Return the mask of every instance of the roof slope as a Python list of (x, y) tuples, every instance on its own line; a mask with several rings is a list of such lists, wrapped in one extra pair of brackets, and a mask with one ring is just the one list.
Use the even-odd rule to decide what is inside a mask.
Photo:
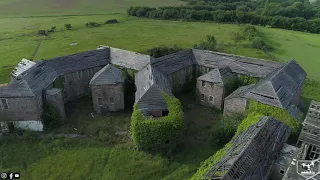
[(159, 71), (156, 68), (152, 67), (150, 64), (136, 74), (135, 78), (135, 82), (137, 89), (135, 96), (135, 103), (137, 103), (139, 109), (159, 109), (157, 110), (163, 109), (167, 109), (168, 107), (161, 94), (162, 91), (166, 93), (171, 96), (173, 96), (170, 86), (165, 76)]
[(229, 66), (231, 70), (235, 73), (247, 75), (255, 77), (264, 77), (269, 74), (282, 67), (283, 63), (276, 62), (253, 58), (228, 54), (209, 51), (196, 49), (192, 49), (194, 57), (195, 62), (200, 65), (203, 66), (213, 68), (224, 66)]
[[(226, 179), (234, 179), (233, 175), (239, 173), (239, 179), (263, 179), (266, 172), (268, 171), (264, 170), (263, 172), (259, 166), (271, 166), (275, 160), (276, 156), (281, 150), (282, 146), (286, 141), (290, 134), (290, 128), (281, 122), (270, 117), (261, 117), (259, 122), (249, 127), (246, 131), (242, 132), (238, 135), (232, 141), (232, 145), (233, 145), (223, 158), (220, 159), (216, 164), (211, 167), (209, 171), (206, 175), (207, 178), (221, 177), (222, 176)], [(261, 177), (256, 177), (257, 173)], [(217, 171), (222, 172), (217, 174), (216, 173)], [(251, 162), (249, 163), (243, 163), (245, 162)], [(248, 155), (250, 156), (248, 159)]]
[(152, 66), (156, 68), (160, 71), (165, 75), (168, 75), (185, 68), (195, 64), (195, 61), (193, 61), (193, 57), (192, 50), (190, 49), (186, 50), (181, 51), (155, 59), (155, 60), (152, 64)]
[(127, 68), (139, 71), (149, 64), (150, 64), (152, 57), (148, 56), (150, 55), (145, 55), (138, 53), (130, 51), (114, 48), (110, 48), (110, 62), (113, 64), (121, 66)]
[(245, 95), (246, 97), (257, 100), (262, 103), (277, 107), (289, 109), (295, 94), (303, 84), (306, 77), (306, 73), (293, 59), (284, 66), (274, 73), (271, 73), (266, 77), (257, 82), (257, 84), (248, 91)]
[(90, 85), (98, 85), (111, 84), (115, 84), (119, 83), (124, 82), (124, 78), (122, 75), (122, 71), (110, 64), (109, 64), (107, 65), (96, 73), (95, 74), (91, 80), (90, 83)]
[(235, 77), (231, 72), (230, 68), (226, 67), (222, 68), (216, 68), (205, 74), (197, 78), (200, 80), (224, 85), (228, 83), (228, 79), (229, 80)]
[(41, 61), (37, 63), (27, 70), (18, 76), (16, 80), (13, 81), (6, 86), (0, 88), (0, 97), (23, 96), (33, 96), (38, 94), (51, 85), (55, 80), (58, 76), (85, 69), (98, 66), (103, 66), (108, 64), (109, 56), (109, 49), (102, 49), (100, 50), (96, 50), (74, 54), (66, 56), (50, 59), (46, 61)]
[(23, 58), (17, 65), (11, 73), (11, 75), (14, 79), (15, 78), (25, 71), (30, 68), (37, 63), (34, 62)]

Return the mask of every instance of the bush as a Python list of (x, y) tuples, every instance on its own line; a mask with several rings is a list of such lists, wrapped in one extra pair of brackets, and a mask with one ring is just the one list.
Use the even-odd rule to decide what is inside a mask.
[(251, 25), (246, 25), (242, 31), (243, 36), (247, 39), (249, 40), (253, 40), (254, 38), (262, 36), (261, 35), (261, 33), (255, 26)]
[(147, 50), (147, 52), (149, 55), (154, 57), (155, 58), (156, 58), (167, 55), (177, 52), (181, 51), (183, 49), (177, 45), (169, 46), (164, 45), (160, 45), (160, 46), (155, 47)]
[(92, 28), (93, 27), (97, 27), (101, 25), (95, 22), (89, 22), (84, 25), (87, 27)]
[(108, 20), (104, 23), (107, 24), (109, 24), (120, 23), (116, 20), (118, 19), (112, 19)]
[(225, 116), (219, 120), (214, 124), (212, 129), (213, 141), (216, 144), (223, 145), (230, 141), (234, 135), (237, 130), (237, 128), (241, 122), (243, 120), (244, 116), (243, 114), (235, 114), (232, 116)]
[(207, 35), (205, 40), (202, 40), (200, 44), (199, 45), (194, 48), (196, 48), (204, 50), (215, 51), (217, 46), (217, 42), (215, 36), (213, 35)]
[(169, 114), (167, 116), (155, 119), (151, 118), (147, 118), (137, 109), (137, 105), (135, 103), (132, 118), (132, 136), (134, 143), (138, 148), (138, 149), (151, 151), (155, 152), (159, 152), (165, 154), (169, 154), (176, 150), (179, 145), (183, 142), (184, 130), (184, 116), (181, 103), (178, 99), (169, 96), (163, 92), (162, 95), (168, 105)]
[(252, 42), (252, 47), (256, 48), (257, 49), (262, 49), (263, 50), (267, 48), (267, 44), (266, 43), (263, 39), (259, 37), (255, 37)]
[(53, 105), (45, 103), (43, 107), (43, 113), (41, 119), (42, 117), (44, 128), (44, 130), (52, 130), (61, 126), (64, 123), (61, 120), (59, 112), (56, 109)]
[(73, 28), (72, 27), (71, 24), (65, 24), (65, 28), (69, 30)]
[(39, 30), (38, 33), (39, 35), (46, 36), (48, 35), (46, 31), (44, 30)]

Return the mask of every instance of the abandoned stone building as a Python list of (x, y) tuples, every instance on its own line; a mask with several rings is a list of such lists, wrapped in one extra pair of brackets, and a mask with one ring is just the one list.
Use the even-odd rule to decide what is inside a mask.
[(291, 60), (282, 67), (270, 74), (265, 77), (261, 78), (256, 84), (252, 85), (245, 86), (240, 88), (235, 91), (225, 99), (224, 112), (227, 115), (236, 112), (240, 113), (243, 112), (248, 104), (249, 100), (253, 99), (261, 103), (279, 108), (286, 109), (288, 113), (297, 119), (299, 119), (301, 113), (297, 106), (298, 106), (302, 92), (303, 84), (306, 77), (306, 72), (293, 60)]
[[(304, 121), (302, 124), (303, 126), (298, 139), (297, 146), (299, 149), (297, 153), (295, 154), (295, 158), (290, 165), (290, 166), (286, 172), (284, 178), (282, 179), (287, 180), (303, 180), (307, 178), (303, 176), (302, 175), (297, 173), (297, 160), (316, 160), (320, 158), (320, 102), (314, 101), (312, 101), (308, 110), (308, 112)], [(313, 179), (320, 179), (320, 173), (317, 175), (316, 173)], [(313, 167), (317, 169), (316, 170), (320, 172), (320, 170), (318, 167)], [(320, 159), (318, 163), (319, 165), (320, 163)]]
[(228, 85), (233, 83), (233, 81), (235, 81), (237, 77), (231, 72), (230, 68), (226, 67), (222, 68), (216, 68), (205, 74), (197, 78), (196, 91), (197, 102), (205, 106), (212, 107), (214, 107), (221, 110), (223, 109), (224, 99), (227, 95), (227, 91)]
[[(207, 105), (226, 110), (226, 114), (243, 110), (246, 106), (246, 100), (241, 99), (255, 99), (262, 103), (286, 109), (294, 116), (300, 112), (296, 106), (300, 96), (303, 83), (306, 74), (298, 64), (294, 61), (285, 64), (283, 63), (264, 60), (209, 51), (196, 49), (185, 50), (158, 58), (133, 52), (105, 46), (101, 46), (96, 50), (60, 57), (38, 62), (22, 68), (17, 67), (16, 77), (6, 86), (0, 88), (1, 110), (1, 115), (12, 121), (19, 122), (19, 127), (28, 128), (27, 124), (34, 123), (38, 126), (30, 129), (41, 130), (41, 121), (42, 107), (47, 98), (43, 94), (47, 89), (56, 88), (61, 89), (63, 93), (63, 103), (69, 102), (91, 93), (89, 85), (91, 80), (95, 74), (108, 64), (116, 65), (123, 71), (132, 70), (134, 76), (136, 89), (135, 102), (140, 110), (146, 115), (157, 117), (168, 115), (167, 106), (160, 93), (165, 92), (172, 97), (175, 92), (183, 90), (185, 84), (193, 79), (210, 77), (205, 84), (213, 83), (213, 89), (205, 89), (202, 83), (198, 83), (198, 90), (209, 91), (205, 93), (199, 93), (200, 100), (203, 94), (208, 101), (213, 100)], [(260, 78), (257, 84), (246, 87), (241, 87), (224, 100), (227, 95), (226, 90), (228, 79), (237, 75), (243, 75)], [(123, 103), (111, 105), (114, 100), (109, 96), (102, 100), (96, 97), (96, 91), (93, 87), (95, 109), (99, 112), (96, 105), (100, 103), (104, 109), (115, 110), (123, 109)], [(239, 91), (245, 91), (244, 98)], [(109, 95), (112, 91), (105, 93)], [(106, 84), (103, 86), (111, 86)]]
[(94, 75), (90, 82), (91, 91), (94, 110), (98, 113), (101, 113), (109, 111), (116, 111), (123, 110), (124, 108), (124, 78), (121, 71), (117, 68), (110, 64), (108, 64)]
[(204, 176), (203, 179), (218, 180), (216, 179), (231, 180), (242, 180), (247, 179), (258, 180), (266, 180), (270, 177), (274, 162), (277, 160), (277, 156), (282, 150), (290, 134), (291, 130), (289, 127), (277, 120), (267, 117), (261, 117), (259, 122), (251, 126), (245, 131), (236, 136), (236, 138), (232, 140), (232, 146), (220, 160), (212, 166)]

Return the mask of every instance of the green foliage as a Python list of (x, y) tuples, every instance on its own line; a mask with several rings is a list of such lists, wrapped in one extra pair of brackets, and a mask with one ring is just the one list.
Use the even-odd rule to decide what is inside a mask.
[(181, 51), (183, 49), (177, 45), (170, 46), (164, 45), (160, 45), (156, 47), (154, 47), (152, 48), (147, 50), (147, 52), (149, 55), (154, 57), (155, 58), (156, 58), (167, 55), (177, 52)]
[(52, 105), (47, 103), (43, 105), (43, 111), (42, 118), (45, 131), (46, 130), (52, 130), (57, 128), (61, 126), (63, 123), (60, 117), (60, 115), (56, 108)]
[(220, 119), (214, 124), (212, 129), (213, 141), (216, 144), (223, 145), (230, 141), (234, 135), (237, 130), (237, 128), (241, 122), (243, 120), (244, 116), (243, 114), (236, 114), (232, 116), (224, 116)]
[(251, 100), (249, 104), (248, 111), (249, 112), (256, 112), (264, 115), (273, 117), (278, 120), (290, 127), (294, 133), (297, 133), (300, 127), (300, 120), (297, 120), (290, 115), (286, 110), (279, 108), (263, 104), (260, 103), (254, 100)]
[(137, 109), (137, 105), (134, 105), (134, 109), (132, 115), (132, 137), (135, 144), (138, 148), (144, 150), (157, 151), (165, 154), (169, 154), (175, 150), (183, 141), (184, 133), (184, 117), (181, 103), (178, 99), (169, 96), (163, 92), (162, 95), (168, 105), (169, 114), (167, 116), (155, 119), (150, 117), (151, 118), (145, 118), (142, 112)]
[(258, 79), (258, 78), (248, 76), (244, 75), (240, 75), (239, 79), (240, 81), (240, 86), (244, 86), (257, 83)]
[(69, 30), (72, 29), (72, 25), (70, 24), (65, 24), (65, 26), (64, 24), (65, 28)]
[(267, 44), (266, 43), (263, 39), (259, 37), (255, 37), (252, 42), (252, 47), (254, 48), (263, 50), (267, 48)]
[(84, 25), (89, 28), (96, 27), (97, 27), (101, 25), (95, 22), (88, 22)]
[(116, 20), (118, 19), (112, 19), (108, 20), (104, 23), (107, 24), (109, 24), (120, 23)]
[(217, 48), (217, 41), (214, 35), (207, 35), (205, 40), (202, 40), (199, 45), (197, 45), (193, 48), (196, 48), (206, 50), (215, 51)]
[(235, 44), (236, 44), (245, 40), (245, 38), (241, 33), (237, 32), (232, 32), (231, 37)]
[(260, 37), (262, 34), (255, 26), (251, 25), (245, 25), (242, 31), (243, 36), (247, 39), (250, 40), (252, 40), (257, 37)]
[(221, 149), (211, 156), (206, 160), (203, 163), (202, 162), (200, 167), (190, 180), (198, 180), (202, 179), (212, 166), (216, 163), (222, 158), (226, 155), (227, 151), (232, 147), (233, 143), (233, 141), (239, 133), (240, 133), (247, 130), (251, 125), (253, 125), (258, 122), (263, 115), (258, 113), (249, 113), (248, 115), (241, 123), (238, 127), (236, 132), (231, 140)]
[(39, 30), (38, 33), (39, 35), (46, 36), (48, 35), (46, 31), (44, 30)]

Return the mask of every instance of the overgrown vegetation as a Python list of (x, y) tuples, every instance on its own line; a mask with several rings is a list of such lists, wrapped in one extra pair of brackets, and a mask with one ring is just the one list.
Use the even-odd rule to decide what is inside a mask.
[(200, 44), (198, 45), (194, 45), (194, 47), (193, 48), (205, 50), (215, 51), (217, 50), (217, 46), (218, 44), (216, 39), (214, 35), (207, 35), (205, 39), (206, 40), (201, 40)]
[(43, 106), (43, 113), (41, 119), (42, 117), (44, 128), (44, 130), (46, 130), (50, 131), (59, 127), (64, 123), (62, 121), (60, 115), (56, 108), (53, 105), (46, 103)]
[(100, 24), (95, 22), (88, 22), (84, 25), (89, 28), (96, 27), (100, 26)]
[(178, 52), (182, 50), (183, 50), (180, 46), (176, 45), (170, 46), (164, 45), (161, 45), (157, 46), (147, 50), (146, 52), (151, 56), (153, 56), (155, 58), (161, 57), (167, 55)]
[(300, 127), (301, 120), (297, 120), (292, 117), (287, 111), (287, 110), (271, 106), (263, 104), (260, 103), (254, 100), (251, 100), (249, 104), (248, 111), (249, 112), (256, 112), (264, 115), (273, 117), (278, 120), (282, 122), (291, 128), (294, 133), (298, 133), (298, 131)]
[(240, 0), (236, 2), (211, 0), (207, 1), (197, 0), (189, 0), (187, 6), (173, 7), (169, 7), (167, 6), (158, 8), (142, 7), (130, 7), (127, 11), (128, 15), (142, 17), (157, 19), (172, 19), (192, 21), (210, 21), (221, 22), (244, 23), (252, 24), (299, 31), (305, 31), (313, 33), (320, 33), (320, 5), (319, 1), (311, 5), (309, 1), (273, 1), (273, 2)]
[(46, 31), (44, 30), (39, 30), (38, 33), (39, 35), (46, 36), (48, 35)]
[(211, 156), (206, 160), (203, 163), (202, 162), (200, 167), (191, 179), (192, 180), (198, 180), (203, 178), (210, 168), (222, 158), (223, 158), (233, 145), (232, 142), (235, 137), (242, 132), (246, 131), (249, 127), (257, 123), (263, 115), (258, 113), (256, 113), (252, 112), (254, 113), (249, 113), (247, 117), (243, 120), (242, 120), (241, 124), (237, 127), (237, 130), (231, 140), (221, 149)]
[(182, 144), (184, 136), (184, 129), (185, 131), (184, 122), (184, 116), (181, 103), (178, 99), (169, 96), (163, 92), (162, 95), (168, 105), (169, 115), (159, 118), (146, 118), (138, 108), (137, 105), (134, 105), (134, 109), (132, 115), (132, 137), (135, 144), (139, 149), (151, 151), (158, 152), (166, 154), (170, 154), (177, 149), (178, 146)]
[(242, 121), (245, 116), (242, 114), (234, 114), (236, 115), (228, 116), (223, 116), (222, 118), (215, 122), (214, 126), (213, 124), (212, 133), (213, 141), (215, 144), (224, 145), (231, 140), (237, 130), (237, 128)]
[(72, 29), (72, 25), (70, 24), (66, 24), (64, 25), (66, 29), (71, 30)]

